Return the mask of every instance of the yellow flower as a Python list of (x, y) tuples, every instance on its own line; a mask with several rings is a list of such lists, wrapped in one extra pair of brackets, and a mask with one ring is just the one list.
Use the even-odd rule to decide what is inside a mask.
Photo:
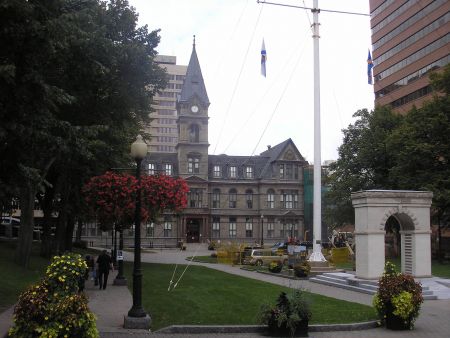
[(46, 315), (45, 320), (48, 320), (48, 317)]

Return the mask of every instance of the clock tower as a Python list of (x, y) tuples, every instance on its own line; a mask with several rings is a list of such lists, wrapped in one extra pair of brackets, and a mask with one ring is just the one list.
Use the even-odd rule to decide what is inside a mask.
[(208, 180), (208, 149), (209, 145), (208, 140), (208, 108), (210, 104), (207, 94), (198, 59), (195, 46), (195, 37), (194, 35), (193, 48), (182, 89), (177, 101), (178, 121), (178, 131), (179, 139), (176, 147), (178, 155), (179, 175), (185, 178), (197, 176), (196, 177), (204, 180)]

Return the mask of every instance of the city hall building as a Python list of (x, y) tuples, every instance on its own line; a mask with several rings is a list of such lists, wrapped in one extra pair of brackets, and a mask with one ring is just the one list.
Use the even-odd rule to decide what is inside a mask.
[[(141, 225), (142, 247), (174, 247), (181, 241), (189, 243), (206, 243), (210, 241), (230, 242), (250, 244), (265, 242), (272, 243), (285, 240), (289, 237), (304, 239), (306, 233), (311, 237), (311, 229), (305, 229), (304, 171), (308, 164), (290, 138), (275, 146), (268, 146), (267, 150), (256, 156), (208, 155), (208, 109), (210, 104), (197, 55), (194, 43), (188, 67), (176, 65), (175, 57), (159, 56), (156, 61), (165, 68), (169, 76), (169, 85), (155, 97), (154, 111), (151, 116), (153, 120), (147, 129), (153, 137), (149, 142), (148, 154), (142, 162), (142, 173), (149, 175), (161, 173), (171, 176), (184, 178), (189, 186), (187, 207), (180, 213), (164, 212), (156, 222)], [(93, 222), (84, 226), (82, 238), (90, 243), (110, 246), (112, 243), (111, 232), (101, 232)], [(134, 233), (132, 228), (124, 231), (124, 247), (133, 245)], [(170, 138), (163, 138), (164, 134), (171, 134)]]

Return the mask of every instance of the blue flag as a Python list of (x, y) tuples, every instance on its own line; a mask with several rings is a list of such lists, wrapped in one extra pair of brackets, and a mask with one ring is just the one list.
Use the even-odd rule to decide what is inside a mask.
[(372, 84), (373, 83), (372, 78), (372, 73), (373, 63), (370, 51), (369, 49), (368, 54), (367, 62), (368, 66), (367, 70), (368, 80), (368, 84)]
[(261, 73), (265, 78), (266, 76), (266, 63), (267, 55), (265, 47), (264, 38), (262, 42), (261, 53)]

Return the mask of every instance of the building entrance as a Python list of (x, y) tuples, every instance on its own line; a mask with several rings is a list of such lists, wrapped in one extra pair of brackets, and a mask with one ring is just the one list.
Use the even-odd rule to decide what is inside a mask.
[(197, 219), (189, 219), (187, 220), (186, 233), (186, 242), (189, 243), (198, 243), (200, 238), (200, 236), (201, 220)]

